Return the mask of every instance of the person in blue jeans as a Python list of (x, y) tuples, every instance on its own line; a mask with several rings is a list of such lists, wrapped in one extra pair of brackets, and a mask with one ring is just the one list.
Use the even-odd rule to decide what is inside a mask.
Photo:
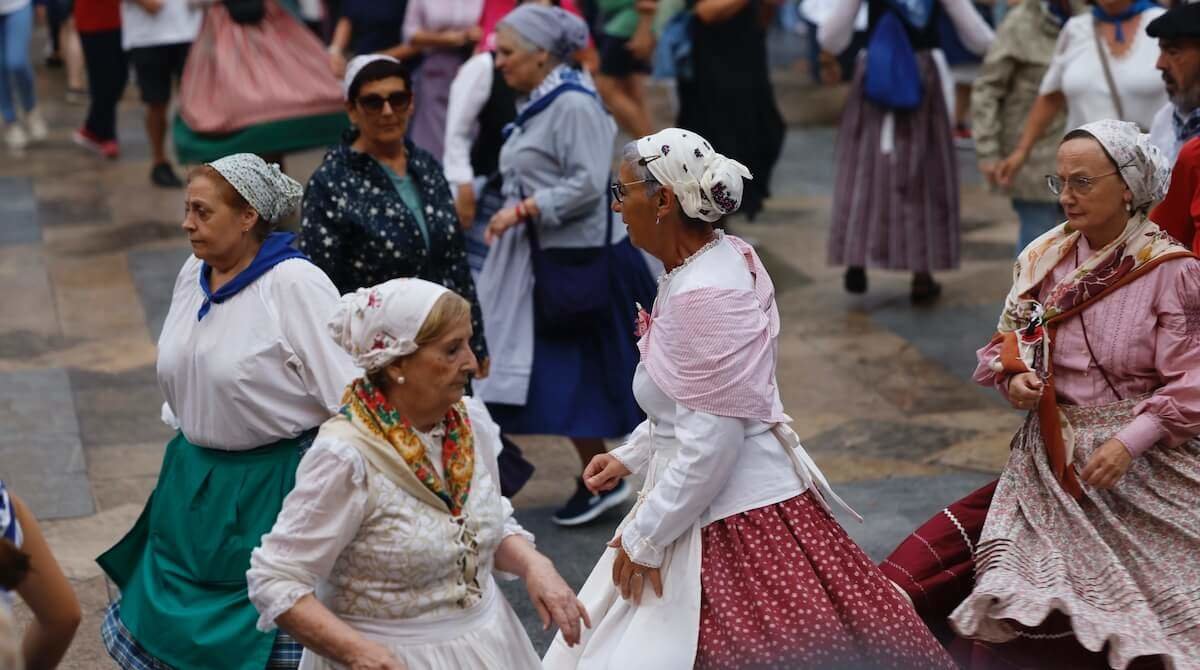
[[(11, 150), (23, 149), (31, 140), (43, 140), (48, 133), (46, 124), (37, 111), (32, 68), (29, 57), (29, 47), (33, 24), (33, 8), (31, 0), (0, 0), (0, 113), (4, 126), (4, 141)], [(18, 96), (22, 105), (24, 125), (18, 115), (16, 106)]]

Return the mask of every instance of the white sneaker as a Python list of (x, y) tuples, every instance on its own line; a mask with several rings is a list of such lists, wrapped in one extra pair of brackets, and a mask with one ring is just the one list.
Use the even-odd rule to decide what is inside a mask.
[(30, 138), (34, 141), (42, 141), (46, 139), (49, 133), (47, 125), (45, 121), (38, 110), (35, 109), (28, 112), (25, 117), (25, 122)]
[(4, 140), (9, 149), (14, 150), (20, 150), (27, 146), (29, 140), (24, 130), (20, 124), (14, 122), (8, 126), (4, 133)]

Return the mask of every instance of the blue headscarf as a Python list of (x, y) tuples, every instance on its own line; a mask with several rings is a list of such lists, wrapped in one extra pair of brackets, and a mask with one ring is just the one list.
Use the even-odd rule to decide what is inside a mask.
[(199, 284), (206, 298), (197, 314), (198, 321), (203, 319), (214, 303), (219, 304), (232, 297), (281, 262), (294, 258), (308, 259), (306, 255), (291, 246), (295, 234), (287, 232), (276, 232), (269, 235), (264, 242), (249, 266), (215, 292), (210, 289), (211, 268), (206, 262), (202, 262), (199, 277)]
[(1093, 15), (1097, 21), (1115, 24), (1115, 35), (1117, 43), (1124, 43), (1125, 38), (1122, 26), (1123, 22), (1147, 10), (1158, 6), (1150, 0), (1135, 0), (1135, 2), (1125, 11), (1115, 15), (1109, 15), (1098, 5), (1094, 5), (1092, 9)]

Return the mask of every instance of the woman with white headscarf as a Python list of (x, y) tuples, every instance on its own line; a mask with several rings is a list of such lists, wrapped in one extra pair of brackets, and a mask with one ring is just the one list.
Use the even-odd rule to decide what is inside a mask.
[(645, 476), (644, 489), (580, 593), (594, 624), (573, 650), (556, 640), (545, 658), (546, 668), (952, 668), (953, 664), (910, 607), (830, 514), (830, 503), (844, 506), (800, 444), (782, 407), (775, 376), (780, 320), (771, 279), (750, 245), (713, 227), (741, 206), (748, 169), (721, 154), (696, 133), (673, 127), (626, 145), (613, 195), (634, 244), (661, 260), (666, 268), (653, 309), (639, 314), (640, 358), (633, 384), (634, 393), (648, 417), (621, 448), (592, 460), (584, 475), (592, 491), (608, 490), (634, 471)]
[(324, 323), (337, 306), (338, 294), (326, 275), (291, 246), (293, 234), (272, 231), (299, 203), (302, 187), (278, 168), (251, 154), (235, 154), (194, 169), (188, 179), (183, 227), (195, 252), (181, 268), (159, 341), (157, 376), (164, 397), (163, 420), (179, 431), (166, 450), (156, 488), (132, 531), (97, 561), (121, 590), (121, 599), (110, 606), (101, 631), (108, 651), (122, 668), (295, 668), (300, 648), (289, 636), (260, 633), (253, 628), (257, 613), (247, 596), (246, 574), (252, 550), (271, 525), (295, 479), (296, 466), (320, 424), (338, 410), (342, 389), (358, 372), (349, 357), (324, 336)]
[(464, 396), (464, 389), (479, 365), (469, 345), (471, 331), (470, 304), (440, 285), (418, 279), (397, 279), (344, 296), (328, 327), (334, 338), (367, 373), (347, 386), (339, 414), (325, 423), (297, 473), (297, 486), (287, 498), (275, 526), (251, 558), (249, 593), (260, 613), (259, 630), (286, 629), (305, 646), (302, 669), (344, 668), (457, 670), (461, 668), (533, 669), (541, 667), (524, 628), (493, 580), (494, 571), (522, 577), (545, 626), (554, 622), (573, 643), (588, 617), (575, 595), (513, 517), (511, 504), (500, 494), (497, 458), (500, 449), (499, 430), (480, 401)]
[(1127, 667), (1138, 658), (1154, 667), (1190, 668), (1200, 656), (1200, 605), (1195, 596), (1200, 577), (1200, 402), (1200, 261), (1146, 217), (1148, 208), (1163, 196), (1170, 173), (1167, 161), (1133, 123), (1108, 120), (1087, 124), (1067, 134), (1058, 149), (1056, 174), (1047, 177), (1069, 220), (1036, 239), (1020, 254), (995, 338), (978, 353), (977, 383), (998, 389), (1016, 409), (1028, 413), (999, 481), (957, 502), (915, 532), (885, 563), (884, 572), (909, 593), (924, 618), (948, 622), (959, 635), (977, 640), (970, 655), (1008, 667), (1041, 667), (1047, 657), (1064, 667)]
[[(605, 110), (589, 77), (572, 58), (588, 41), (585, 22), (561, 8), (525, 3), (501, 19), (496, 32), (496, 66), (506, 81), (518, 94), (517, 117), (509, 126), (498, 164), (508, 205), (492, 216), (484, 238), (493, 245), (478, 282), (490, 340), (505, 354), (479, 392), (506, 433), (560, 435), (571, 438), (582, 465), (605, 450), (603, 439), (624, 437), (642, 418), (629, 390), (637, 357), (631, 326), (635, 303), (649, 304), (655, 288), (645, 261), (614, 222), (606, 197), (616, 125)], [(573, 496), (552, 517), (559, 525), (574, 526), (588, 522), (626, 499), (631, 491), (627, 485), (593, 496), (578, 479)]]

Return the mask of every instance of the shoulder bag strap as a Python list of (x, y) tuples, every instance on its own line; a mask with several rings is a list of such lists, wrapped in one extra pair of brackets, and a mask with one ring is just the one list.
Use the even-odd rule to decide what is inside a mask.
[(1115, 83), (1100, 32), (1100, 27), (1098, 22), (1094, 22), (1093, 27), (1093, 31), (1094, 41), (1111, 97), (1117, 113), (1117, 117), (1121, 120), (1126, 120), (1122, 102)]

